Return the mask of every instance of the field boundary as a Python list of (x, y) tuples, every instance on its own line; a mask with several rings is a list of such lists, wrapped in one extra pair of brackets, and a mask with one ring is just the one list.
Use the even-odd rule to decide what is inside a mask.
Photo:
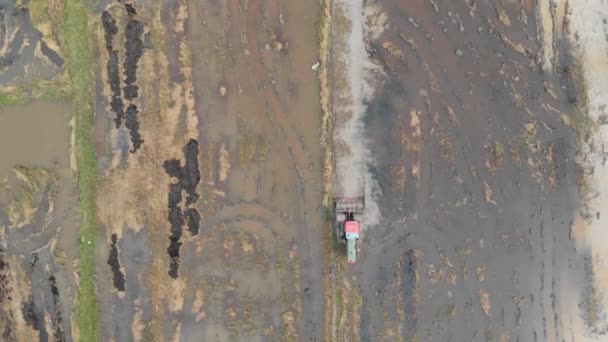
[(67, 65), (67, 69), (71, 82), (71, 92), (74, 108), (74, 150), (77, 167), (77, 181), (80, 199), (80, 213), (81, 219), (78, 237), (79, 265), (78, 289), (76, 303), (76, 322), (78, 339), (82, 341), (97, 341), (101, 340), (99, 321), (99, 313), (95, 277), (95, 250), (97, 234), (96, 206), (95, 198), (96, 156), (92, 135), (92, 119), (90, 72), (91, 53), (89, 49), (88, 22), (87, 8), (82, 0), (66, 0), (64, 8), (64, 22), (61, 31), (62, 41), (65, 47), (65, 54)]

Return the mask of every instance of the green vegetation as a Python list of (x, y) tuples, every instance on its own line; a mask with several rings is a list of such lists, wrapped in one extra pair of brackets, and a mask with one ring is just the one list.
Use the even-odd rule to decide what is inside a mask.
[(95, 249), (97, 233), (96, 224), (95, 189), (96, 157), (92, 136), (92, 111), (90, 103), (90, 66), (91, 56), (88, 43), (89, 38), (87, 27), (88, 16), (86, 7), (82, 0), (66, 0), (64, 8), (64, 21), (61, 33), (65, 56), (72, 87), (72, 97), (75, 110), (75, 151), (78, 168), (78, 185), (80, 196), (81, 226), (79, 232), (79, 283), (76, 318), (79, 331), (79, 341), (96, 341), (100, 340), (99, 312), (97, 299), (94, 269), (95, 259)]
[(504, 155), (504, 146), (501, 142), (495, 141), (493, 145), (493, 148), (495, 155), (497, 159), (502, 159)]
[(321, 0), (319, 8), (319, 13), (314, 21), (315, 25), (316, 34), (319, 44), (321, 44), (325, 38), (327, 25), (328, 25), (329, 16), (328, 18), (329, 12), (327, 9), (328, 4), (326, 0)]
[(64, 102), (70, 99), (71, 91), (70, 82), (66, 78), (62, 77), (54, 81), (45, 80), (41, 80), (35, 83), (33, 87), (32, 93), (29, 99), (37, 99), (55, 102)]
[[(27, 87), (23, 84), (0, 91), (0, 107), (11, 105), (16, 105), (25, 104), (34, 100), (44, 100), (58, 102), (62, 102), (70, 99), (70, 83), (67, 75), (60, 75), (57, 79), (51, 80), (42, 79), (33, 81), (33, 84), (28, 84)], [(36, 29), (40, 31), (47, 42), (58, 40), (60, 28), (64, 26), (63, 14), (64, 6), (64, 0), (30, 0), (30, 1), (18, 0), (17, 5), (23, 7), (27, 7), (29, 11)]]
[(27, 97), (23, 92), (19, 91), (13, 91), (9, 92), (0, 92), (0, 107), (10, 105), (23, 104), (28, 102), (28, 98)]
[(35, 81), (31, 88), (31, 89), (21, 86), (8, 90), (0, 91), (0, 107), (11, 105), (17, 105), (26, 104), (31, 101), (36, 100), (43, 100), (57, 102), (64, 102), (70, 98), (71, 92), (69, 80), (65, 77), (60, 77), (56, 80), (41, 80)]
[(4, 178), (0, 178), (0, 195), (3, 195), (1, 194), (9, 189), (8, 181), (8, 178), (6, 177)]
[(31, 168), (20, 166), (16, 166), (15, 171), (17, 178), (22, 184), (19, 188), (16, 195), (10, 204), (6, 207), (6, 212), (14, 227), (20, 227), (31, 222), (34, 214), (38, 208), (41, 193), (48, 191), (50, 195), (54, 197), (55, 193), (55, 187), (58, 180), (57, 176), (48, 170), (41, 168)]

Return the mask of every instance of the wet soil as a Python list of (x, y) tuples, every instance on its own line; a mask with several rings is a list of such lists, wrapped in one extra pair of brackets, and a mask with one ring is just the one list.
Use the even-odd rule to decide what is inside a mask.
[[(7, 187), (0, 194), (0, 239), (2, 247), (2, 292), (0, 301), (6, 340), (40, 339), (45, 340), (71, 341), (71, 322), (63, 317), (71, 315), (76, 281), (73, 264), (61, 260), (75, 260), (77, 256), (76, 235), (77, 237), (75, 184), (70, 171), (69, 131), (70, 106), (43, 102), (36, 102), (28, 105), (7, 107), (0, 111), (0, 145), (6, 149), (1, 151), (4, 157), (0, 166), (0, 177), (7, 180)], [(31, 218), (22, 223), (12, 222), (4, 210), (25, 191), (30, 196), (34, 211)], [(54, 181), (45, 184), (33, 178), (32, 181), (39, 185), (26, 187), (13, 170), (17, 165), (23, 170), (47, 170)]]
[[(98, 206), (107, 244), (99, 248), (99, 284), (104, 338), (120, 340), (292, 340), (322, 341), (323, 311), (321, 222), (321, 150), (318, 138), (320, 120), (315, 73), (309, 69), (315, 61), (313, 20), (318, 12), (311, 4), (270, 1), (228, 2), (171, 0), (157, 3), (137, 2), (126, 8), (115, 2), (100, 2), (94, 17), (98, 70), (95, 115), (96, 135), (102, 178)], [(127, 106), (129, 94), (136, 95), (137, 121), (144, 144), (135, 153), (124, 153), (126, 132), (115, 130), (117, 113), (107, 114), (116, 93)], [(116, 245), (126, 285), (124, 293), (112, 290), (112, 266), (107, 264), (113, 251), (111, 235), (116, 234)], [(132, 44), (122, 33), (132, 19), (144, 23), (143, 35), (134, 25)], [(116, 69), (125, 76), (116, 87)], [(126, 108), (119, 125), (129, 121)], [(107, 36), (112, 34), (110, 54), (107, 47)], [(114, 23), (104, 13), (111, 13)]]
[[(323, 309), (321, 224), (322, 220), (320, 175), (321, 157), (318, 139), (320, 120), (315, 74), (309, 68), (315, 62), (314, 31), (300, 29), (311, 26), (317, 12), (315, 6), (302, 2), (258, 1), (223, 4), (212, 1), (190, 5), (190, 33), (193, 52), (195, 96), (200, 120), (201, 144), (212, 148), (212, 155), (219, 159), (219, 166), (208, 176), (213, 185), (209, 190), (217, 189), (226, 195), (216, 196), (218, 211), (228, 231), (253, 233), (263, 241), (260, 252), (270, 259), (270, 274), (278, 274), (280, 287), (276, 293), (267, 293), (262, 284), (245, 285), (239, 281), (236, 286), (241, 300), (245, 291), (265, 308), (254, 322), (270, 324), (276, 332), (268, 337), (258, 329), (237, 329), (237, 339), (282, 337), (287, 340), (322, 340)], [(236, 263), (227, 275), (229, 279), (241, 280), (254, 260), (243, 259), (241, 264)], [(247, 227), (248, 223), (260, 222), (273, 232), (274, 238), (267, 238), (259, 231)], [(203, 220), (200, 234), (214, 234), (214, 228)], [(202, 326), (203, 331), (216, 331), (226, 337), (210, 322)], [(215, 265), (200, 269), (204, 275), (218, 272)], [(207, 52), (215, 50), (221, 58), (214, 58)], [(228, 91), (224, 97), (218, 89), (223, 87)], [(248, 244), (241, 243), (244, 252)]]
[[(541, 70), (535, 59), (540, 50), (533, 10), (516, 2), (491, 5), (484, 2), (460, 2), (440, 3), (419, 0), (407, 4), (394, 1), (383, 2), (390, 26), (370, 50), (374, 58), (388, 74), (369, 107), (366, 124), (375, 160), (375, 176), (382, 190), (381, 205), (383, 223), (366, 231), (361, 262), (351, 270), (363, 297), (360, 332), (361, 340), (434, 340), (449, 341), (482, 340), (558, 341), (564, 338), (560, 305), (561, 279), (578, 275), (584, 260), (576, 252), (569, 233), (578, 198), (575, 131), (564, 118), (572, 117), (573, 107), (567, 84), (562, 88), (559, 77)], [(417, 251), (417, 264), (411, 261), (412, 250)]]
[[(0, 5), (0, 52), (0, 87), (11, 87), (17, 85), (25, 86), (30, 85), (41, 79), (53, 79), (63, 70), (64, 62), (59, 51), (52, 49), (45, 40), (52, 37), (46, 37), (34, 26), (28, 7), (11, 0), (1, 0)], [(35, 52), (40, 47), (41, 56)]]

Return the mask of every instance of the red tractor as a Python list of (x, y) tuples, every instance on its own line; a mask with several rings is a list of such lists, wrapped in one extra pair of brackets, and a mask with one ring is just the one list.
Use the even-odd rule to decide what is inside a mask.
[(336, 219), (335, 228), (338, 241), (346, 245), (347, 257), (347, 262), (351, 264), (356, 263), (357, 253), (360, 249), (359, 245), (360, 233), (363, 220), (364, 204), (364, 200), (363, 196), (358, 198), (336, 198), (335, 203), (335, 211)]

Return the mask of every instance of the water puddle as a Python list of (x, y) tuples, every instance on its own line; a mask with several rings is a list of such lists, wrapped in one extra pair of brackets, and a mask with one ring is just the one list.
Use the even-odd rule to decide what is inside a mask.
[(9, 106), (0, 110), (0, 162), (0, 178), (9, 177), (12, 173), (12, 168), (16, 165), (29, 165), (34, 164), (38, 167), (52, 168), (57, 166), (69, 169), (69, 155), (70, 133), (69, 120), (71, 116), (71, 106), (64, 104), (59, 104), (40, 101), (23, 106)]
[[(60, 340), (70, 341), (70, 315), (76, 280), (73, 263), (57, 263), (56, 258), (74, 261), (77, 257), (77, 218), (74, 208), (78, 207), (75, 184), (70, 168), (70, 130), (71, 105), (43, 102), (35, 102), (27, 105), (5, 107), (0, 112), (0, 180), (2, 184), (0, 191), (0, 226), (4, 226), (0, 235), (0, 242), (6, 243), (2, 252), (12, 263), (8, 265), (9, 271), (17, 274), (22, 280), (17, 284), (8, 279), (4, 287), (8, 289), (4, 296), (15, 296), (18, 288), (29, 312), (27, 318), (33, 333), (43, 339), (51, 335)], [(13, 324), (9, 317), (19, 317), (21, 309), (17, 306), (5, 310), (3, 324)], [(29, 331), (18, 327), (12, 334), (18, 339), (23, 339)]]

